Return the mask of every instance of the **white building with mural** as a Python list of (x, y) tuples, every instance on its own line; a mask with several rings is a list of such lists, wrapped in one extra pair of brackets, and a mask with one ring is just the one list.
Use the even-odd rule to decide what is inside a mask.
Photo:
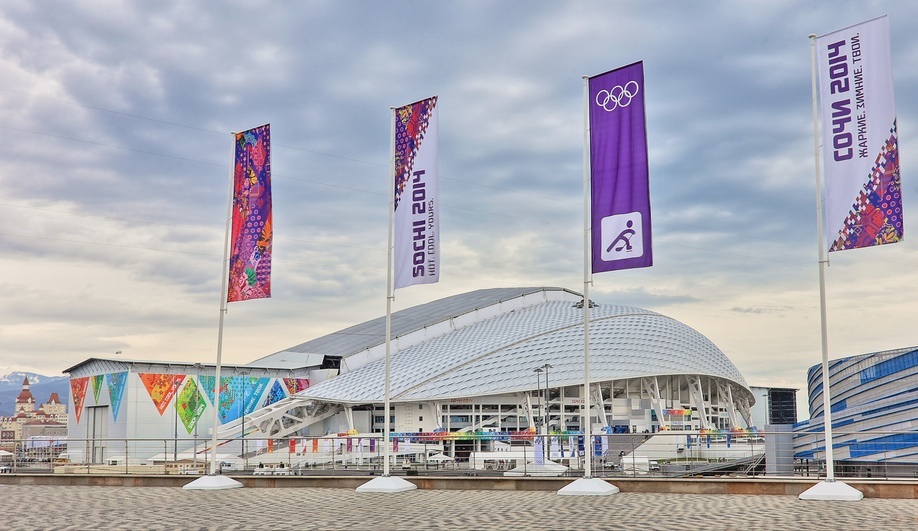
[[(155, 455), (176, 455), (209, 439), (214, 420), (214, 364), (145, 361), (92, 358), (63, 371), (70, 374), (72, 408), (68, 419), (69, 445), (67, 451), (70, 462), (104, 463), (128, 457), (138, 464)], [(224, 365), (221, 370), (221, 386), (218, 419), (220, 424), (231, 422), (309, 387), (309, 374), (292, 370)]]

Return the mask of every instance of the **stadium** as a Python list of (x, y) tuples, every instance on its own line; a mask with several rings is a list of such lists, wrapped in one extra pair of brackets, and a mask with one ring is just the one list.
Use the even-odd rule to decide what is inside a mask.
[[(404, 435), (466, 432), (527, 433), (581, 433), (584, 372), (582, 295), (565, 289), (543, 287), (488, 289), (457, 295), (394, 313), (392, 319), (390, 386), (393, 432)], [(753, 395), (740, 372), (710, 340), (691, 328), (669, 317), (636, 307), (591, 304), (590, 316), (592, 432), (597, 433), (656, 433), (662, 431), (734, 430), (749, 427)], [(246, 420), (270, 437), (317, 436), (332, 433), (382, 433), (384, 423), (385, 377), (385, 320), (378, 318), (256, 360), (248, 365), (262, 368), (320, 366), (335, 373), (293, 396), (247, 416)], [(446, 448), (452, 457), (464, 458), (471, 445)], [(222, 435), (232, 435), (237, 425), (223, 426)]]
[[(391, 430), (406, 443), (423, 441), (452, 460), (465, 460), (477, 452), (513, 451), (516, 444), (532, 446), (542, 434), (547, 456), (568, 459), (583, 454), (582, 421), (584, 370), (583, 295), (560, 287), (484, 289), (452, 296), (395, 312), (391, 318), (390, 409)], [(253, 445), (275, 451), (274, 460), (314, 465), (346, 459), (343, 443), (319, 439), (358, 435), (350, 458), (363, 462), (379, 457), (373, 434), (383, 433), (385, 393), (385, 316), (312, 340), (242, 365), (223, 367), (217, 436), (234, 441), (220, 445), (226, 455), (252, 456)], [(752, 426), (750, 410), (756, 399), (743, 377), (723, 352), (699, 332), (672, 318), (641, 308), (590, 303), (591, 434), (636, 434), (643, 442), (665, 432), (666, 448), (646, 448), (636, 455), (652, 458), (672, 456), (699, 442), (699, 434), (738, 433)], [(86, 420), (71, 414), (71, 439), (106, 437), (168, 437), (171, 457), (177, 458), (180, 450), (201, 454), (213, 421), (213, 365), (91, 359), (67, 370), (73, 380), (91, 380), (94, 391), (108, 378), (111, 400), (104, 392), (85, 393)], [(127, 392), (120, 419), (111, 385), (115, 375)], [(597, 454), (636, 453), (608, 447), (607, 441)], [(94, 463), (106, 442), (91, 441)], [(409, 452), (404, 443), (397, 454), (412, 454), (411, 461), (429, 457)], [(175, 418), (168, 413), (168, 401), (175, 400)]]
[[(918, 402), (918, 347), (909, 347), (848, 357), (830, 361), (829, 380), (832, 392), (830, 397), (832, 421), (834, 457), (838, 474), (848, 476), (877, 477), (900, 476), (915, 477), (918, 473), (918, 435), (914, 427), (915, 407)], [(797, 459), (821, 461), (825, 459), (825, 435), (823, 383), (821, 365), (815, 365), (808, 370), (808, 390), (810, 419), (794, 425), (794, 452)]]

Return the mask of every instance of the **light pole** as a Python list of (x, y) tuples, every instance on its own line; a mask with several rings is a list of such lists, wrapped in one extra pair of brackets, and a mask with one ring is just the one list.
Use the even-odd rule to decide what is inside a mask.
[(244, 461), (244, 470), (247, 470), (247, 457), (245, 443), (245, 411), (246, 407), (245, 398), (246, 384), (247, 386), (246, 378), (250, 371), (243, 370), (238, 373), (242, 376), (242, 386), (241, 425), (241, 438), (242, 454)]
[[(195, 470), (197, 470), (198, 440), (198, 426), (199, 416), (198, 414), (200, 405), (201, 397), (198, 393), (193, 394), (196, 398), (194, 402), (193, 414), (195, 415), (193, 420), (194, 424), (194, 438), (193, 465)], [(200, 388), (201, 369), (203, 368), (203, 364), (199, 363), (194, 363), (194, 366), (196, 374), (196, 381), (193, 382)]]
[[(544, 365), (540, 367), (545, 373), (546, 389), (545, 387), (546, 411), (546, 418), (545, 422), (546, 426), (546, 433), (550, 432), (550, 402), (549, 379), (549, 369), (554, 367), (546, 362)], [(562, 411), (562, 417), (563, 415), (563, 409)]]
[(537, 406), (537, 416), (540, 418), (536, 420), (537, 433), (541, 434), (541, 429), (542, 421), (544, 421), (544, 417), (541, 411), (542, 400), (541, 375), (543, 371), (543, 367), (537, 367), (532, 370), (537, 374), (537, 391), (539, 399)]

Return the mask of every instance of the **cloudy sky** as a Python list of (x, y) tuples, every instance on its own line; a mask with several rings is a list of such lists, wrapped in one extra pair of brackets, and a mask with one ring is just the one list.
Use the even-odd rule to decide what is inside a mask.
[(275, 231), (272, 299), (230, 304), (225, 327), (224, 362), (243, 363), (385, 313), (389, 108), (439, 95), (442, 264), (441, 282), (398, 290), (394, 310), (479, 288), (548, 285), (582, 291), (583, 77), (644, 60), (654, 235), (654, 267), (595, 275), (591, 295), (598, 302), (642, 306), (685, 322), (718, 344), (753, 385), (805, 387), (805, 370), (821, 360), (809, 38), (888, 13), (890, 18), (907, 240), (881, 248), (832, 253), (827, 278), (829, 347), (833, 358), (918, 344), (918, 248), (916, 244), (918, 137), (918, 34), (913, 30), (918, 4), (887, 1), (441, 1), (57, 1), (7, 0), (0, 5), (0, 266), (0, 368), (55, 374), (92, 356), (212, 362), (216, 356), (225, 216), (233, 132), (271, 123)]

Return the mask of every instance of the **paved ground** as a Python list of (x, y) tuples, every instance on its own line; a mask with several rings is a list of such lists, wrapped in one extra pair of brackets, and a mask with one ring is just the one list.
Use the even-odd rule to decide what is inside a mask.
[(814, 529), (849, 530), (918, 529), (918, 504), (913, 500), (867, 499), (856, 502), (801, 501), (792, 496), (694, 495), (620, 493), (605, 497), (559, 496), (553, 492), (419, 490), (397, 493), (358, 493), (349, 489), (305, 488), (243, 488), (215, 491), (187, 490), (165, 487), (34, 486), (0, 485), (0, 528), (11, 530), (222, 530), (378, 530), (493, 529), (498, 530), (589, 529), (670, 530), (703, 529), (726, 530), (781, 530)]

